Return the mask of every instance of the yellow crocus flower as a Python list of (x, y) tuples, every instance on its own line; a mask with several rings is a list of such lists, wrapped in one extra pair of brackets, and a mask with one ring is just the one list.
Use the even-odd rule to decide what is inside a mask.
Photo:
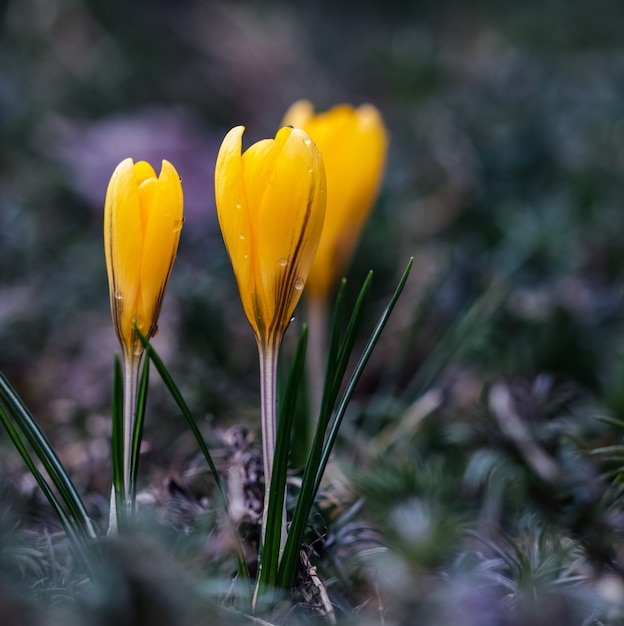
[[(325, 172), (321, 155), (309, 136), (301, 129), (281, 128), (273, 139), (261, 140), (242, 153), (243, 125), (228, 131), (218, 154), (215, 171), (215, 194), (218, 217), (224, 241), (232, 263), (243, 308), (256, 337), (260, 362), (263, 459), (265, 486), (263, 521), (263, 538), (265, 533), (277, 428), (276, 391), (277, 362), (280, 344), (300, 297), (321, 236), (326, 205)], [(286, 532), (285, 508), (282, 512), (282, 538)]]
[(290, 321), (301, 294), (321, 236), (325, 211), (325, 174), (321, 154), (306, 133), (299, 129), (281, 128), (273, 139), (261, 140), (242, 153), (243, 125), (229, 131), (220, 147), (215, 170), (215, 192), (218, 217), (222, 233), (233, 267), (243, 308), (259, 342), (280, 341)]
[(108, 185), (105, 204), (104, 235), (106, 261), (108, 274), (111, 310), (115, 328), (125, 357), (142, 351), (141, 344), (134, 335), (134, 324), (148, 338), (154, 335), (167, 283), (176, 255), (183, 219), (183, 196), (180, 178), (172, 164), (164, 159), (159, 177), (151, 165), (143, 160), (135, 163), (129, 158), (122, 161), (116, 168)]
[(303, 129), (317, 145), (323, 156), (326, 171), (328, 196), (325, 222), (319, 247), (307, 281), (306, 292), (311, 298), (326, 298), (337, 279), (343, 276), (351, 259), (362, 229), (377, 197), (384, 171), (389, 137), (380, 114), (374, 106), (366, 104), (356, 108), (349, 105), (339, 105), (326, 112), (315, 114), (313, 106), (309, 101), (302, 100), (293, 104), (284, 117), (283, 124)]
[[(134, 504), (134, 478), (131, 465), (131, 446), (136, 418), (136, 403), (138, 376), (144, 349), (135, 332), (135, 326), (149, 339), (156, 333), (158, 319), (166, 287), (176, 255), (183, 219), (183, 196), (180, 178), (172, 164), (163, 160), (159, 177), (149, 163), (142, 161), (135, 163), (128, 157), (117, 166), (107, 188), (104, 219), (104, 243), (109, 284), (110, 304), (114, 325), (123, 351), (123, 492), (116, 495), (114, 487), (111, 496), (111, 516), (109, 532), (115, 532), (118, 527), (118, 520), (132, 515)], [(117, 506), (117, 496), (123, 499), (122, 511)]]

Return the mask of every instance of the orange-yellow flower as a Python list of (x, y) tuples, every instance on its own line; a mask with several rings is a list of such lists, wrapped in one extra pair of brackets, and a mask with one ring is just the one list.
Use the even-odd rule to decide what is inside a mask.
[(142, 349), (134, 332), (134, 324), (148, 338), (154, 335), (167, 283), (176, 255), (183, 219), (183, 194), (179, 175), (171, 164), (164, 159), (159, 177), (149, 163), (142, 161), (135, 163), (129, 158), (122, 161), (116, 168), (108, 185), (105, 204), (104, 237), (111, 310), (116, 331), (126, 359), (141, 353)]
[(290, 321), (303, 289), (321, 234), (326, 204), (325, 175), (321, 154), (306, 133), (299, 129), (281, 128), (273, 139), (260, 140), (242, 153), (243, 125), (229, 131), (220, 147), (215, 170), (215, 191), (218, 216), (222, 233), (233, 267), (244, 311), (260, 343), (270, 339), (280, 341)]
[(339, 105), (326, 112), (315, 114), (313, 106), (310, 102), (303, 100), (293, 104), (284, 117), (283, 124), (303, 129), (317, 145), (323, 157), (327, 178), (327, 206), (322, 238), (307, 281), (306, 293), (315, 298), (326, 298), (337, 279), (343, 276), (351, 259), (362, 229), (377, 197), (384, 170), (389, 137), (378, 109), (369, 104), (357, 108), (347, 105)]

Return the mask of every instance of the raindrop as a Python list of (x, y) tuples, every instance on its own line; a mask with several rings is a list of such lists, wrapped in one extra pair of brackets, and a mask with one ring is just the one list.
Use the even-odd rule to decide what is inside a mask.
[(297, 278), (294, 284), (295, 289), (299, 290), (303, 289), (305, 280), (301, 277), (300, 277), (298, 278)]
[(290, 320), (290, 323), (293, 323), (295, 320), (295, 316), (293, 315)]
[(117, 171), (116, 170), (113, 174), (113, 178), (118, 178), (118, 174), (119, 175)]
[(314, 171), (314, 170), (311, 166), (308, 170), (308, 173), (312, 174)]
[(240, 203), (236, 203), (235, 208), (237, 209), (241, 209), (242, 207)]
[(308, 137), (307, 136), (304, 140), (304, 142), (306, 145), (310, 145), (312, 142), (312, 140)]
[(135, 315), (132, 319), (132, 324), (134, 325), (140, 330), (143, 328), (144, 324), (144, 320), (142, 316), (140, 315)]
[(114, 293), (114, 298), (117, 300), (121, 301), (123, 298), (123, 296), (120, 290), (115, 290)]
[(248, 259), (249, 257), (249, 255), (248, 254), (244, 254), (243, 257), (244, 259)]
[(143, 347), (139, 339), (134, 342), (134, 354), (137, 356), (141, 355), (143, 351)]
[(152, 335), (152, 337), (156, 337), (157, 336), (159, 332), (159, 328), (157, 324), (154, 328)]
[(288, 263), (288, 261), (286, 258), (282, 257), (283, 258), (280, 258), (279, 262), (278, 262), (281, 267), (285, 267)]
[(239, 236), (239, 238), (241, 241), (245, 239), (245, 235), (242, 233), (240, 233)]
[(173, 233), (176, 233), (181, 231), (184, 220), (183, 219), (181, 220), (175, 220), (173, 226)]

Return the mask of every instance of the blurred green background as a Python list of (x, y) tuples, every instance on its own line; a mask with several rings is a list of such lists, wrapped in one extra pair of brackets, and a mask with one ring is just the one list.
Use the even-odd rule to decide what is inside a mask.
[[(217, 226), (213, 193), (213, 166), (222, 137), (234, 125), (245, 124), (247, 144), (274, 134), (290, 103), (308, 97), (321, 111), (341, 102), (375, 104), (383, 114), (392, 137), (384, 187), (349, 273), (351, 293), (374, 269), (369, 328), (387, 300), (410, 255), (416, 262), (407, 288), (368, 368), (344, 427), (355, 488), (383, 511), (379, 524), (397, 528), (397, 545), (416, 540), (401, 535), (399, 519), (445, 519), (439, 535), (402, 552), (421, 568), (445, 562), (461, 523), (486, 517), (512, 525), (501, 510), (521, 517), (527, 503), (584, 537), (602, 528), (581, 515), (595, 495), (581, 497), (602, 468), (579, 460), (579, 451), (620, 437), (593, 419), (598, 413), (624, 418), (622, 286), (624, 282), (624, 4), (616, 0), (517, 2), (308, 1), (216, 2), (193, 0), (3, 0), (0, 13), (0, 367), (23, 396), (70, 466), (83, 464), (86, 456), (106, 465), (113, 354), (118, 350), (110, 319), (102, 236), (103, 204), (108, 179), (121, 158), (172, 161), (182, 177), (186, 200), (186, 220), (155, 343), (196, 414), (213, 426), (256, 422), (259, 404), (255, 344), (240, 307), (229, 262)], [(487, 413), (487, 389), (501, 379), (512, 387), (523, 420), (570, 480), (555, 496), (541, 485)], [(154, 381), (145, 439), (154, 464), (166, 466), (177, 452), (165, 444), (185, 429), (158, 382)], [(427, 392), (435, 392), (433, 419), (415, 403)], [(104, 472), (98, 479), (104, 492), (109, 478)], [(306, 317), (303, 310), (296, 315), (295, 327)]]
[[(416, 268), (391, 334), (408, 333), (428, 293), (431, 315), (392, 374), (406, 385), (438, 340), (469, 305), (494, 284), (505, 291), (492, 314), (481, 317), (462, 347), (466, 366), (479, 374), (534, 376), (544, 369), (620, 403), (615, 365), (620, 343), (621, 226), (624, 55), (619, 40), (623, 6), (617, 2), (471, 3), (324, 3), (31, 1), (3, 2), (0, 14), (0, 251), (0, 366), (34, 405), (69, 420), (108, 409), (111, 356), (117, 349), (108, 318), (107, 288), (101, 238), (102, 206), (109, 175), (121, 158), (173, 161), (184, 180), (187, 219), (156, 342), (204, 411), (217, 414), (241, 402), (255, 404), (255, 349), (240, 309), (215, 218), (212, 175), (219, 143), (231, 125), (245, 124), (247, 142), (273, 135), (286, 108), (297, 98), (310, 98), (321, 111), (340, 102), (373, 102), (382, 112), (393, 137), (384, 189), (350, 272), (354, 289), (369, 268), (375, 270), (375, 296), (385, 298), (409, 256), (416, 256)], [(381, 349), (377, 375), (391, 366)]]

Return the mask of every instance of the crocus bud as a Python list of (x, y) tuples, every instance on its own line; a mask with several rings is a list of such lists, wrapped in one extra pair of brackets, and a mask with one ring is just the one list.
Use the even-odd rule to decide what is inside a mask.
[(271, 339), (281, 340), (300, 298), (321, 234), (325, 210), (325, 173), (321, 156), (315, 145), (303, 130), (288, 128), (280, 129), (274, 139), (261, 140), (242, 153), (242, 137), (245, 127), (239, 126), (229, 131), (222, 144), (217, 159), (215, 173), (215, 189), (217, 212), (222, 233), (233, 267), (244, 311), (259, 343)]
[(128, 157), (117, 166), (108, 185), (105, 204), (104, 231), (105, 252), (109, 284), (111, 310), (116, 332), (126, 358), (141, 354), (143, 348), (134, 331), (134, 325), (148, 338), (156, 334), (158, 318), (169, 276), (175, 259), (183, 220), (183, 196), (180, 178), (174, 167), (164, 159), (159, 177), (151, 165), (143, 161), (135, 163)]
[(347, 105), (339, 105), (326, 112), (315, 114), (311, 102), (303, 100), (293, 104), (286, 114), (282, 123), (303, 129), (317, 145), (323, 157), (327, 179), (327, 206), (324, 227), (318, 250), (308, 278), (306, 293), (312, 297), (325, 299), (337, 280), (344, 276), (365, 223), (377, 197), (384, 171), (388, 141), (388, 134), (378, 110), (371, 105), (363, 105), (357, 108)]

